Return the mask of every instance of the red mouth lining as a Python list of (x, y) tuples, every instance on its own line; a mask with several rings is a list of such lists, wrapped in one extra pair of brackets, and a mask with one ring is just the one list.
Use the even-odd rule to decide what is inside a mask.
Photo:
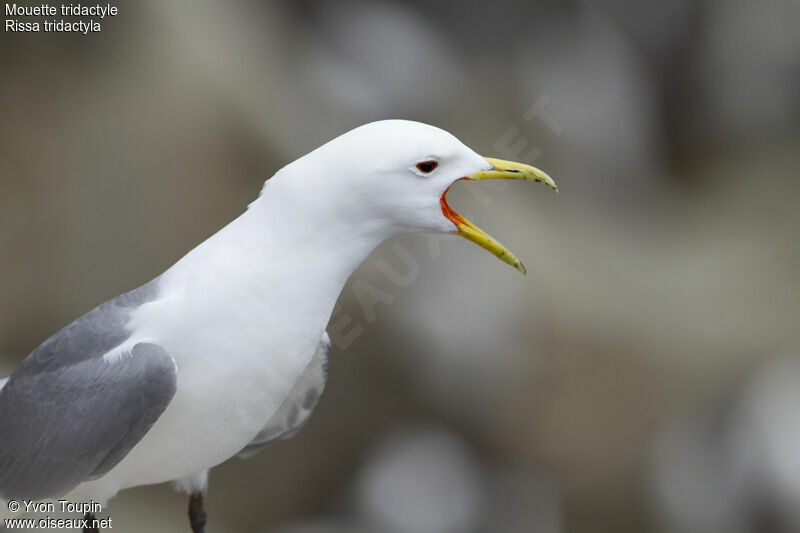
[[(440, 199), (441, 208), (444, 215), (447, 218), (456, 225), (457, 228), (465, 223), (465, 219), (452, 208), (449, 205), (446, 198), (447, 193), (451, 187), (449, 185), (448, 188), (445, 190)], [(467, 178), (458, 178), (460, 179), (455, 181), (457, 181)]]

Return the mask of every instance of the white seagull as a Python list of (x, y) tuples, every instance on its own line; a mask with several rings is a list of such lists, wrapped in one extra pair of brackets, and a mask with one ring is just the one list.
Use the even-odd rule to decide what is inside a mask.
[(260, 195), (243, 214), (187, 254), (159, 277), (139, 288), (108, 301), (69, 324), (34, 350), (9, 378), (0, 381), (0, 500), (34, 500), (62, 498), (77, 502), (106, 502), (123, 488), (172, 481), (190, 494), (189, 515), (193, 532), (204, 532), (206, 519), (203, 503), (209, 469), (235, 455), (251, 456), (275, 440), (293, 436), (304, 425), (324, 388), (329, 340), (325, 328), (340, 291), (353, 271), (386, 239), (405, 233), (456, 233), (476, 243), (524, 273), (524, 267), (510, 251), (448, 206), (445, 193), (456, 180), (506, 178), (540, 181), (557, 190), (551, 177), (528, 165), (481, 157), (447, 132), (422, 123), (388, 119), (362, 126), (338, 137), (280, 170), (266, 182)]

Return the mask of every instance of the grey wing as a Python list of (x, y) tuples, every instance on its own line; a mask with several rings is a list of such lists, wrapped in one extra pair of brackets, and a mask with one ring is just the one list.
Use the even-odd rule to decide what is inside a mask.
[(102, 305), (74, 322), (49, 339), (28, 356), (0, 390), (0, 499), (38, 499), (63, 495), (81, 482), (101, 476), (113, 468), (147, 432), (168, 405), (176, 389), (177, 375), (174, 360), (160, 345), (140, 343), (110, 363), (101, 356), (127, 338), (124, 325), (131, 308), (142, 301), (144, 287)]
[(330, 343), (328, 335), (324, 333), (316, 352), (308, 366), (267, 424), (249, 444), (239, 452), (238, 456), (242, 458), (250, 458), (277, 440), (289, 439), (294, 436), (303, 428), (317, 404), (324, 389), (327, 377), (327, 354)]

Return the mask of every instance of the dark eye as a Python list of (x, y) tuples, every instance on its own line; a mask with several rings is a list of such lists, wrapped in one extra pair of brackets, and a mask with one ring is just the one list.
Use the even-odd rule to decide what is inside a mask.
[(429, 161), (424, 161), (417, 164), (416, 166), (421, 172), (426, 173), (430, 173), (438, 167), (438, 162), (434, 160), (427, 160)]

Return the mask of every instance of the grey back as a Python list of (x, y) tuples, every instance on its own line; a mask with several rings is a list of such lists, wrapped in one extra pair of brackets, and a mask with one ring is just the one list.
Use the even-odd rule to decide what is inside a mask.
[(176, 390), (177, 377), (174, 360), (161, 346), (149, 343), (139, 343), (112, 363), (105, 361), (102, 356), (125, 341), (131, 335), (125, 328), (132, 309), (155, 298), (157, 285), (155, 281), (103, 304), (75, 321), (51, 337), (31, 353), (10, 377), (0, 392), (0, 499), (37, 499), (61, 496), (84, 481), (102, 476), (113, 468), (145, 434), (168, 405)]

